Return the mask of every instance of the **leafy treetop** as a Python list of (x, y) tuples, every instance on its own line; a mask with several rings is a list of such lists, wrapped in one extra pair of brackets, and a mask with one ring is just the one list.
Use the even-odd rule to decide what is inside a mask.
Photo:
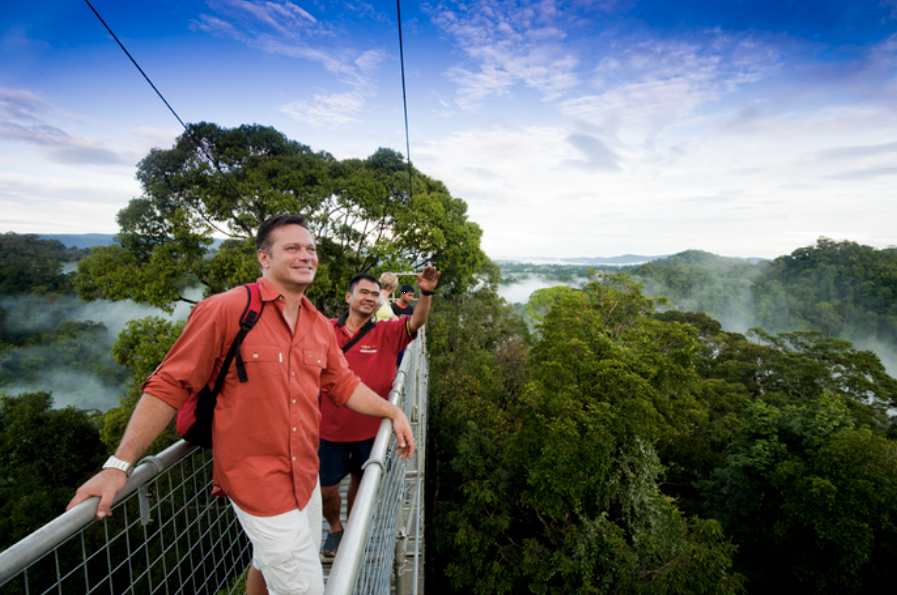
[[(316, 235), (321, 266), (308, 296), (331, 313), (340, 300), (333, 301), (354, 273), (414, 269), (429, 261), (440, 269), (442, 291), (462, 290), (486, 259), (479, 246), (481, 228), (467, 220), (466, 203), (450, 194), (445, 185), (416, 171), (411, 189), (401, 154), (382, 148), (367, 159), (338, 160), (326, 152), (316, 152), (269, 127), (248, 124), (230, 130), (211, 123), (192, 124), (171, 149), (154, 149), (139, 163), (137, 175), (144, 192), (117, 215), (121, 229), (117, 245), (96, 249), (93, 255), (80, 264), (75, 289), (84, 299), (128, 299), (171, 310), (177, 301), (192, 301), (183, 296), (186, 286), (201, 284), (207, 296), (259, 277), (254, 242), (255, 229), (265, 219), (285, 212), (307, 215)], [(216, 252), (210, 249), (215, 235), (227, 237)]]

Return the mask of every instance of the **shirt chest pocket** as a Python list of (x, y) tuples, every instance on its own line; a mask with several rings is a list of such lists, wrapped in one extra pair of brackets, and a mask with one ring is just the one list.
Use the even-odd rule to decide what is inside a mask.
[(274, 390), (278, 383), (276, 379), (281, 378), (286, 369), (286, 356), (281, 349), (275, 346), (257, 345), (243, 345), (240, 349), (248, 381), (247, 383), (239, 383), (236, 379), (237, 375), (236, 362), (232, 364), (231, 374), (238, 383), (236, 389), (241, 394), (242, 398), (255, 399), (274, 398), (281, 391)]
[(245, 364), (280, 364), (284, 363), (284, 355), (281, 349), (274, 346), (268, 346), (260, 345), (250, 346), (242, 345), (241, 350), (242, 358)]
[(304, 377), (312, 379), (318, 383), (321, 375), (327, 364), (326, 355), (324, 351), (310, 350), (302, 350), (302, 361), (301, 372)]
[[(319, 351), (309, 351), (307, 350), (302, 352), (302, 358), (303, 364), (307, 367), (322, 369), (326, 368), (327, 364), (325, 352)], [(319, 375), (320, 371), (317, 372)]]

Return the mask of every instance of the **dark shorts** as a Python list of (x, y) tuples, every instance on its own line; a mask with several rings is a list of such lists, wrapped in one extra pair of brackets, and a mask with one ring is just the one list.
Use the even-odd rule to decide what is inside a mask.
[(375, 439), (373, 438), (360, 442), (331, 442), (323, 439), (319, 440), (320, 477), (321, 487), (329, 487), (336, 485), (349, 473), (358, 476), (362, 476), (362, 466), (370, 456)]

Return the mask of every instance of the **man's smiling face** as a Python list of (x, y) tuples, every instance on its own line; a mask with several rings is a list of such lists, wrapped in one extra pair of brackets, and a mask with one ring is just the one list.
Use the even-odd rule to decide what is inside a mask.
[(356, 283), (352, 293), (346, 293), (346, 300), (349, 305), (350, 311), (359, 315), (366, 317), (370, 317), (379, 307), (380, 288), (378, 284), (365, 279), (360, 279)]
[(270, 251), (259, 250), (259, 259), (265, 271), (264, 276), (283, 289), (303, 292), (314, 279), (318, 263), (316, 252), (316, 246), (311, 234), (307, 229), (299, 225), (288, 225), (274, 229), (271, 233)]

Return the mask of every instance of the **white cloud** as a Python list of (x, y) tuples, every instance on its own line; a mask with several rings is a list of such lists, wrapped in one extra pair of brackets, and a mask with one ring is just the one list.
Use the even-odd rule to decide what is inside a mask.
[(19, 169), (30, 169), (28, 162), (13, 163), (8, 160), (0, 160), (0, 232), (13, 231), (20, 233), (114, 233), (119, 230), (114, 220), (117, 212), (127, 205), (128, 200), (140, 193), (139, 185), (133, 177), (133, 168), (128, 168), (127, 174), (116, 176), (107, 174), (98, 176), (92, 171), (76, 172), (70, 169), (63, 172), (49, 170), (46, 166), (29, 172), (15, 171)]
[(560, 113), (590, 125), (601, 132), (609, 146), (618, 151), (641, 155), (643, 159), (657, 159), (656, 150), (680, 142), (705, 124), (708, 107), (735, 94), (748, 84), (757, 82), (777, 68), (777, 53), (750, 38), (730, 38), (715, 32), (703, 45), (659, 39), (618, 39), (595, 66), (593, 84), (600, 92), (567, 99), (559, 104)]
[[(353, 91), (340, 93), (319, 92), (312, 100), (298, 100), (282, 106), (281, 111), (299, 120), (316, 126), (329, 125), (339, 126), (358, 121), (359, 114), (365, 107), (367, 98), (376, 95), (378, 88), (372, 77), (380, 65), (389, 55), (381, 49), (358, 49), (345, 41), (346, 36), (336, 34), (333, 25), (318, 19), (301, 7), (286, 0), (279, 2), (251, 0), (211, 0), (208, 5), (217, 15), (203, 15), (192, 25), (194, 29), (233, 39), (257, 50), (318, 63), (337, 78), (338, 82), (352, 87)], [(376, 20), (382, 17), (368, 5), (362, 4), (349, 7), (353, 12)]]
[(232, 33), (240, 26), (252, 32), (269, 29), (284, 37), (297, 38), (305, 36), (315, 36), (330, 33), (327, 29), (305, 10), (289, 1), (276, 2), (251, 0), (211, 0), (208, 4), (211, 9), (229, 17), (237, 26), (215, 16), (201, 15), (200, 20), (194, 24), (196, 28), (214, 33)]
[(373, 81), (367, 76), (387, 55), (380, 49), (357, 49), (345, 40), (345, 35), (337, 35), (332, 24), (317, 19), (307, 11), (286, 0), (279, 2), (251, 0), (211, 0), (208, 5), (217, 15), (201, 15), (199, 20), (192, 23), (192, 28), (235, 40), (252, 48), (267, 52), (320, 63), (330, 72), (341, 77), (341, 82), (361, 87), (371, 86)]
[(74, 136), (48, 121), (48, 117), (60, 116), (71, 117), (56, 110), (35, 94), (23, 89), (0, 87), (0, 140), (18, 141), (33, 146), (50, 161), (65, 165), (120, 165), (125, 163), (123, 156), (117, 151), (106, 146), (105, 142), (99, 139)]
[(444, 4), (430, 10), (431, 21), (452, 37), (457, 45), (474, 64), (475, 68), (459, 65), (449, 68), (444, 74), (458, 85), (456, 102), (463, 110), (476, 110), (487, 97), (506, 95), (512, 86), (521, 83), (539, 91), (547, 101), (554, 100), (580, 83), (575, 71), (578, 61), (565, 46), (567, 18), (556, 10), (553, 3), (506, 2), (483, 0), (457, 6), (453, 11)]
[(183, 133), (183, 129), (167, 128), (169, 129), (146, 127), (140, 127), (128, 131), (128, 136), (133, 146), (132, 151), (137, 154), (141, 158), (147, 155), (150, 149), (155, 148), (160, 148), (167, 149), (172, 147), (179, 135)]
[(369, 72), (373, 70), (388, 57), (385, 52), (381, 50), (369, 50), (362, 53), (355, 61), (355, 63), (362, 72)]
[(467, 129), (416, 148), (416, 163), (469, 203), (471, 218), (484, 227), (484, 247), (491, 256), (592, 256), (624, 253), (658, 254), (698, 248), (726, 255), (773, 257), (813, 243), (821, 235), (884, 247), (895, 242), (889, 216), (892, 210), (897, 112), (886, 105), (841, 105), (830, 100), (795, 105), (789, 110), (729, 93), (728, 78), (716, 73), (726, 69), (707, 60), (709, 74), (689, 76), (680, 72), (648, 82), (624, 82), (603, 93), (560, 104), (573, 119), (559, 126), (517, 126), (509, 124)]
[(360, 94), (353, 92), (348, 93), (325, 95), (315, 95), (312, 102), (297, 101), (280, 107), (281, 111), (297, 119), (315, 126), (323, 126), (327, 125), (340, 126), (358, 121), (358, 115), (364, 105), (364, 99)]

